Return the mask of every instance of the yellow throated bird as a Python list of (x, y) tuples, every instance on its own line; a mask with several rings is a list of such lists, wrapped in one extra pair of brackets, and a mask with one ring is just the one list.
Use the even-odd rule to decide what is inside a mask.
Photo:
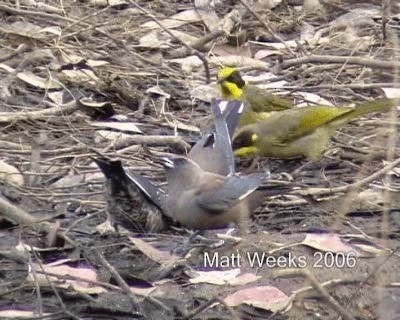
[(294, 104), (288, 100), (272, 94), (270, 94), (266, 91), (255, 86), (250, 85), (245, 81), (242, 78), (238, 70), (230, 67), (224, 67), (218, 71), (218, 82), (223, 98), (231, 100), (240, 100), (246, 103), (246, 108), (239, 120), (239, 127), (259, 121), (267, 118), (270, 112), (277, 111), (281, 111), (293, 108)]
[(267, 119), (251, 124), (245, 126), (239, 129), (234, 136), (232, 145), (235, 155), (239, 157), (260, 155), (269, 157), (286, 158), (301, 156), (313, 159), (318, 159), (329, 143), (331, 137), (337, 129), (346, 123), (352, 120), (372, 112), (384, 110), (398, 105), (399, 99), (391, 99), (383, 98), (376, 100), (370, 101), (351, 107), (311, 106), (298, 108), (272, 113)]

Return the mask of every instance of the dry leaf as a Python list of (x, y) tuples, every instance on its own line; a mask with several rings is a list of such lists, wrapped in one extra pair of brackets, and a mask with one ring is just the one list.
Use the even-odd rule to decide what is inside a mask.
[(259, 287), (253, 287), (239, 290), (232, 294), (228, 296), (224, 299), (225, 303), (229, 306), (237, 306), (241, 304), (246, 304), (274, 312), (279, 311), (285, 306), (288, 302), (289, 297), (284, 293), (278, 289), (274, 287), (270, 286), (263, 286)]
[(240, 274), (241, 270), (239, 267), (235, 269), (224, 270), (202, 271), (198, 271), (192, 269), (186, 272), (191, 278), (189, 281), (192, 283), (207, 283), (219, 285), (223, 285), (227, 284), (232, 285), (243, 285), (257, 280), (262, 277), (250, 273)]
[[(387, 98), (400, 98), (400, 88), (381, 88)], [(399, 104), (400, 106), (400, 103)]]
[[(168, 29), (172, 28), (176, 28), (186, 24), (189, 23), (193, 23), (201, 21), (200, 17), (195, 10), (192, 9), (190, 10), (183, 11), (166, 19), (160, 21), (163, 26), (164, 27)], [(142, 28), (157, 29), (161, 27), (155, 22), (153, 21), (148, 21), (140, 26)]]
[(19, 72), (17, 75), (18, 78), (23, 81), (34, 87), (46, 90), (59, 89), (63, 88), (62, 87), (60, 83), (55, 81), (56, 80), (52, 78), (48, 79), (42, 78), (37, 76), (31, 72)]
[(192, 55), (194, 56), (189, 56), (184, 58), (172, 59), (167, 61), (181, 65), (182, 70), (183, 72), (184, 70), (185, 74), (190, 74), (194, 71), (193, 70), (198, 68), (203, 67), (203, 63), (198, 56), (196, 56)]
[(136, 248), (141, 251), (141, 252), (152, 260), (161, 264), (167, 264), (172, 263), (177, 261), (181, 258), (180, 257), (170, 253), (171, 252), (163, 251), (159, 250), (142, 240), (138, 238), (129, 237), (129, 239), (134, 245), (135, 243)]
[(306, 102), (296, 105), (299, 106), (306, 106), (311, 104), (309, 103), (317, 104), (315, 105), (320, 105), (333, 106), (333, 104), (329, 101), (319, 96), (319, 95), (307, 92), (296, 92), (296, 94), (303, 97), (305, 101)]
[(24, 178), (17, 168), (14, 168), (16, 167), (10, 165), (3, 161), (0, 161), (0, 179), (5, 181), (8, 183), (14, 184), (20, 186), (24, 185)]
[[(30, 269), (27, 279), (30, 283), (38, 281), (41, 286), (50, 286), (49, 281), (57, 287), (64, 288), (73, 288), (75, 291), (90, 294), (97, 294), (107, 291), (103, 287), (97, 286), (85, 281), (85, 280), (92, 281), (97, 281), (97, 274), (93, 268), (87, 268), (83, 267), (77, 268), (63, 264), (65, 260), (57, 262), (41, 266), (34, 263), (32, 266), (36, 271), (35, 277)], [(42, 273), (43, 271), (57, 275), (61, 277), (66, 276), (71, 276), (80, 278), (83, 280), (68, 279), (70, 280), (63, 279), (59, 279), (55, 276), (46, 275)]]
[(358, 250), (351, 245), (347, 244), (341, 239), (339, 235), (335, 234), (327, 233), (316, 234), (307, 234), (306, 238), (300, 243), (302, 244), (311, 247), (320, 251), (338, 253), (354, 253), (357, 257), (359, 254)]
[[(11, 309), (7, 309), (3, 306), (1, 311), (0, 309), (0, 318), (5, 319), (22, 319), (27, 318), (29, 319), (36, 318), (37, 314), (37, 313), (33, 311), (23, 310)], [(46, 317), (50, 315), (49, 313), (41, 313), (41, 317)]]
[(108, 128), (112, 129), (129, 133), (130, 132), (136, 134), (143, 134), (143, 132), (137, 127), (135, 123), (129, 122), (117, 122), (97, 121), (92, 121), (94, 122), (89, 122), (91, 126), (102, 128)]

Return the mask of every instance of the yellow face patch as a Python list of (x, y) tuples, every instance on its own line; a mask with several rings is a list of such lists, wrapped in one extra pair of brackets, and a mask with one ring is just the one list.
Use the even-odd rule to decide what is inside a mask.
[(234, 68), (228, 67), (224, 67), (222, 68), (218, 71), (218, 79), (221, 80), (228, 77), (235, 71), (237, 70)]
[(257, 134), (253, 133), (255, 134), (252, 134), (251, 139), (254, 143), (258, 138)]
[(256, 155), (258, 154), (258, 149), (254, 146), (250, 146), (252, 147), (244, 147), (237, 149), (234, 151), (234, 155), (237, 157), (242, 157)]
[(230, 82), (224, 81), (220, 83), (220, 86), (221, 92), (224, 98), (230, 99), (233, 100), (240, 100), (242, 96), (243, 92), (236, 84)]

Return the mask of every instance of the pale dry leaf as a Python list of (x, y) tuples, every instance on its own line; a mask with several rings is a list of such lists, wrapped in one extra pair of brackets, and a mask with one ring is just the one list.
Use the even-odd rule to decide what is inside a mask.
[(305, 102), (297, 105), (298, 106), (306, 106), (312, 104), (320, 105), (333, 106), (333, 104), (329, 101), (316, 94), (311, 93), (307, 92), (296, 92), (296, 94), (304, 98)]
[[(167, 48), (171, 48), (173, 42), (177, 42), (172, 37), (163, 30), (153, 30), (139, 39), (139, 43), (140, 47), (147, 48), (153, 48), (158, 49)], [(198, 39), (186, 33), (176, 30), (169, 30), (173, 35), (181, 40), (187, 44), (190, 45)]]
[(217, 30), (219, 29), (218, 25), (220, 21), (220, 20), (216, 13), (215, 12), (214, 8), (214, 4), (212, 0), (195, 0), (194, 2), (196, 10), (197, 14), (198, 13), (207, 29), (212, 32)]
[(112, 225), (111, 221), (107, 219), (105, 222), (100, 224), (95, 227), (96, 231), (101, 235), (107, 234), (114, 233), (116, 232), (113, 226)]
[(110, 141), (114, 144), (118, 143), (122, 143), (123, 145), (123, 141), (128, 141), (131, 139), (131, 135), (119, 132), (117, 132), (109, 130), (96, 130), (94, 139), (95, 143), (100, 143), (106, 141)]
[(368, 189), (357, 193), (352, 197), (351, 202), (351, 208), (349, 208), (349, 210), (354, 211), (358, 211), (363, 210), (361, 211), (378, 210), (382, 210), (383, 198), (383, 194), (381, 190), (376, 190)]
[(216, 83), (212, 83), (208, 85), (204, 85), (203, 82), (195, 81), (189, 81), (189, 84), (191, 88), (190, 93), (192, 99), (197, 99), (202, 101), (209, 102), (214, 98), (219, 98), (220, 94), (219, 89)]
[(27, 0), (21, 0), (20, 2), (22, 6), (23, 5), (34, 7), (39, 10), (42, 11), (49, 13), (53, 13), (62, 14), (64, 13), (63, 9), (56, 7), (52, 6), (41, 1)]
[(99, 121), (92, 121), (94, 122), (89, 122), (89, 124), (95, 127), (106, 128), (113, 129), (118, 131), (129, 132), (136, 134), (143, 134), (143, 132), (137, 127), (135, 123), (129, 122), (119, 122)]
[(241, 66), (256, 68), (269, 68), (270, 64), (266, 62), (251, 58), (240, 56), (234, 55), (230, 55), (232, 56), (216, 57), (210, 57), (208, 58), (211, 64), (213, 64), (219, 66), (228, 66), (243, 67)]
[(64, 98), (64, 92), (62, 91), (50, 91), (52, 92), (48, 92), (48, 97), (56, 104), (61, 106), (63, 104)]
[(80, 70), (63, 70), (59, 75), (60, 80), (64, 80), (79, 84), (80, 83), (88, 82), (92, 85), (97, 85), (95, 84), (99, 83), (99, 78), (95, 75), (93, 71), (87, 69), (84, 69)]
[(250, 46), (246, 44), (241, 46), (236, 46), (225, 44), (216, 44), (212, 49), (212, 53), (215, 55), (223, 57), (224, 56), (231, 56), (231, 55), (247, 57), (247, 58), (251, 58), (252, 56), (252, 52)]
[(202, 67), (203, 66), (203, 62), (201, 60), (198, 56), (193, 55), (184, 58), (180, 58), (168, 60), (169, 62), (174, 63), (181, 65), (182, 71), (184, 71), (186, 75), (187, 74), (191, 74), (194, 70)]
[(343, 253), (352, 253), (356, 256), (360, 255), (356, 248), (344, 242), (339, 235), (330, 233), (324, 233), (318, 234), (314, 233), (306, 234), (306, 238), (300, 243), (302, 244), (324, 252)]
[(319, 0), (304, 0), (302, 10), (305, 15), (310, 14), (323, 10), (323, 8)]
[(129, 3), (129, 1), (125, 0), (108, 0), (108, 5), (111, 7), (119, 7), (124, 5), (128, 5)]
[(38, 76), (37, 76), (31, 72), (27, 71), (28, 72), (20, 72), (17, 74), (17, 78), (27, 83), (32, 86), (40, 89), (47, 90), (61, 89), (62, 87), (60, 83), (56, 81), (52, 78), (48, 79), (49, 78), (42, 78)]
[(41, 49), (37, 48), (37, 49), (27, 52), (24, 54), (24, 58), (28, 61), (32, 63), (33, 62), (36, 64), (46, 64), (56, 60), (56, 59), (51, 50), (52, 49)]
[(89, 0), (89, 3), (92, 5), (99, 7), (106, 7), (108, 4), (108, 0)]
[(149, 93), (158, 95), (166, 98), (169, 99), (171, 98), (170, 94), (167, 93), (158, 85), (151, 87), (146, 90), (146, 93)]
[(129, 239), (136, 247), (139, 250), (145, 255), (152, 260), (161, 264), (169, 264), (177, 261), (181, 258), (180, 257), (169, 252), (160, 250), (142, 240), (138, 238), (129, 237)]
[[(386, 88), (381, 88), (381, 90), (386, 94), (384, 95), (388, 98), (400, 98), (400, 88), (388, 88), (384, 87)], [(400, 103), (399, 104), (400, 106)]]
[[(36, 272), (35, 276), (33, 275), (32, 270), (28, 273), (27, 280), (32, 283), (36, 281), (42, 286), (50, 286), (49, 281), (57, 287), (64, 288), (73, 288), (75, 291), (90, 294), (99, 294), (106, 291), (103, 287), (97, 286), (86, 281), (94, 282), (97, 281), (97, 274), (93, 268), (83, 267), (71, 267), (65, 264), (59, 264), (58, 262), (45, 265), (32, 264), (32, 268), (35, 268)], [(42, 273), (38, 273), (38, 271), (42, 271), (63, 277), (68, 276), (78, 277), (83, 280), (71, 279), (60, 279), (56, 276), (50, 275), (47, 276)]]
[(15, 69), (11, 67), (10, 67), (7, 65), (0, 63), (0, 69), (7, 71), (9, 73), (15, 72)]
[[(163, 26), (164, 27), (168, 29), (172, 28), (176, 28), (189, 23), (194, 23), (202, 21), (200, 17), (195, 10), (191, 9), (190, 10), (186, 10), (181, 12), (166, 19), (160, 21)], [(149, 21), (139, 26), (142, 28), (154, 29), (158, 29), (161, 27), (154, 21)]]
[(270, 10), (276, 7), (281, 4), (283, 0), (259, 0), (254, 3), (255, 8), (254, 8), (256, 12), (262, 10)]
[(234, 285), (243, 285), (252, 282), (256, 281), (261, 277), (254, 274), (248, 273), (240, 274), (242, 269), (238, 268), (233, 269), (223, 270), (202, 271), (198, 271), (192, 269), (186, 272), (191, 278), (189, 281), (192, 283), (208, 283), (218, 285), (227, 285), (225, 284)]
[(53, 188), (68, 188), (80, 185), (81, 184), (86, 182), (86, 176), (83, 174), (68, 174), (70, 175), (65, 175), (65, 176), (59, 179), (55, 182), (52, 185)]
[(274, 312), (280, 311), (280, 310), (287, 305), (289, 297), (284, 293), (280, 290), (274, 287), (270, 286), (262, 286), (258, 287), (252, 287), (239, 290), (232, 294), (224, 298), (224, 302), (229, 306), (233, 307), (242, 304), (247, 304), (255, 307)]
[(164, 280), (157, 281), (152, 284), (154, 286), (147, 288), (130, 286), (131, 291), (137, 294), (148, 297), (159, 298), (168, 298), (172, 296), (175, 297), (179, 297), (184, 298), (184, 294), (181, 286), (174, 281), (167, 279), (162, 279)]
[[(286, 49), (286, 47), (294, 48), (298, 47), (298, 43), (296, 41), (292, 40), (288, 40), (283, 43), (281, 42), (266, 42), (248, 41), (251, 43), (256, 44), (263, 47), (271, 48), (277, 50), (282, 50)], [(314, 45), (321, 45), (326, 44), (330, 42), (330, 38), (326, 37), (321, 37), (321, 33), (316, 32), (315, 37), (310, 40), (306, 41), (302, 40), (298, 41), (300, 44), (304, 44), (308, 43)]]
[(308, 41), (314, 39), (315, 33), (316, 33), (315, 28), (315, 27), (310, 24), (306, 22), (304, 22), (301, 24), (300, 35), (300, 40)]
[(23, 176), (17, 168), (11, 165), (10, 165), (3, 161), (0, 161), (0, 179), (9, 183), (21, 186), (24, 184), (24, 178)]
[(0, 31), (1, 31), (6, 34), (9, 34), (21, 36), (38, 40), (43, 40), (47, 37), (39, 32), (43, 29), (41, 27), (31, 23), (24, 21), (16, 21), (10, 24), (1, 24), (0, 27)]
[[(0, 318), (5, 319), (22, 319), (26, 318), (31, 319), (36, 317), (37, 313), (34, 311), (25, 310), (11, 309), (13, 308), (7, 309), (6, 305), (5, 307), (4, 305), (0, 311)], [(41, 317), (46, 317), (51, 314), (47, 313), (41, 313)]]
[(262, 60), (263, 59), (269, 56), (274, 55), (281, 55), (284, 53), (278, 50), (274, 50), (262, 49), (263, 50), (258, 50), (254, 55), (254, 59)]
[(381, 14), (380, 10), (373, 8), (356, 8), (342, 15), (330, 22), (330, 28), (335, 30), (336, 29), (341, 29), (346, 28), (351, 25), (351, 26), (356, 28), (361, 27), (365, 28), (365, 27), (369, 26), (373, 27), (375, 25), (374, 18), (380, 18)]
[(46, 27), (40, 30), (41, 33), (48, 33), (60, 36), (62, 34), (62, 30), (61, 27), (57, 26), (49, 26), (51, 27)]
[(87, 61), (87, 65), (91, 67), (97, 67), (107, 65), (111, 64), (110, 63), (110, 62), (103, 60), (98, 60), (88, 59)]

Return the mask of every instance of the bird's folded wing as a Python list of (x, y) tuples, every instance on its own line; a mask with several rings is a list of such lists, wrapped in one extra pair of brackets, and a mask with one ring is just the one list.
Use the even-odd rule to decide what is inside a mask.
[(230, 140), (233, 136), (239, 121), (240, 117), (244, 111), (244, 105), (241, 101), (235, 100), (221, 100), (215, 99), (212, 103), (213, 114), (215, 120), (222, 115), (225, 121), (227, 127), (228, 133)]
[(126, 172), (127, 176), (131, 182), (135, 184), (144, 194), (147, 198), (163, 211), (164, 214), (168, 215), (166, 203), (166, 193), (159, 187), (155, 185), (147, 178), (138, 174), (135, 174), (131, 172)]
[(235, 175), (230, 175), (220, 183), (213, 186), (205, 186), (201, 187), (196, 197), (196, 200), (199, 206), (208, 211), (221, 212), (227, 210), (239, 201), (244, 199), (254, 191), (261, 185), (263, 178), (263, 174), (255, 174), (242, 177)]
[[(222, 101), (214, 99), (212, 102), (212, 108), (214, 117), (215, 125), (215, 147), (220, 151), (222, 155), (225, 160), (228, 170), (229, 174), (235, 174), (235, 161), (231, 145), (232, 143), (231, 139), (236, 128), (237, 123), (243, 106), (242, 102), (238, 101)], [(227, 120), (221, 110), (223, 103), (229, 111), (230, 121), (231, 128), (229, 130)]]

